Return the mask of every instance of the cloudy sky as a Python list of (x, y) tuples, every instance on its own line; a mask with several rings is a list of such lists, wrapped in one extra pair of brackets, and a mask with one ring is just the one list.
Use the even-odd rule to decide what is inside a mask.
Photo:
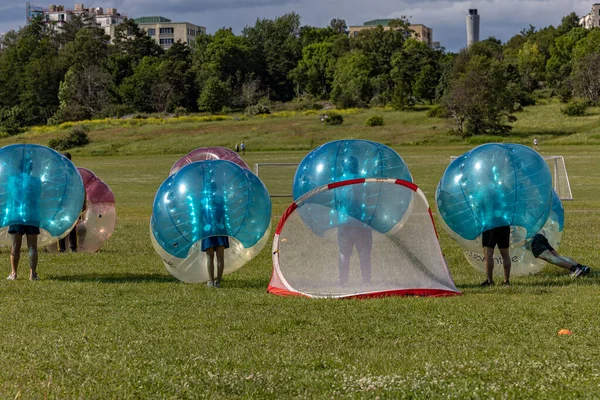
[[(407, 16), (412, 23), (421, 23), (433, 29), (434, 41), (438, 41), (451, 52), (466, 46), (465, 17), (469, 8), (477, 8), (481, 18), (481, 39), (494, 36), (505, 41), (530, 24), (539, 27), (559, 24), (562, 16), (574, 11), (580, 16), (589, 12), (594, 1), (568, 0), (482, 0), (476, 1), (444, 0), (238, 0), (95, 0), (95, 3), (83, 3), (87, 6), (115, 7), (129, 17), (160, 15), (178, 22), (189, 22), (206, 27), (209, 34), (222, 27), (231, 27), (238, 34), (244, 26), (253, 24), (257, 18), (271, 18), (294, 11), (300, 14), (302, 25), (326, 26), (332, 18), (344, 18), (348, 25), (360, 25), (369, 19)], [(15, 6), (15, 0), (0, 0), (0, 32), (18, 28), (25, 23), (25, 2)], [(74, 4), (65, 3), (66, 8), (73, 8)], [(48, 4), (33, 2), (43, 6)]]

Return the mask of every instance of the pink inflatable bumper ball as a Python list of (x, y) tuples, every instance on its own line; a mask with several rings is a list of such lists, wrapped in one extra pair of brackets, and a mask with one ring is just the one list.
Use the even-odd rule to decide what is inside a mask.
[(108, 185), (99, 178), (91, 171), (85, 168), (77, 167), (83, 181), (86, 193), (86, 207), (76, 227), (77, 231), (78, 247), (78, 251), (88, 252), (92, 253), (97, 252), (105, 241), (113, 234), (116, 224), (116, 215), (115, 198), (114, 194)]
[(216, 146), (218, 147), (203, 148), (199, 148), (192, 151), (177, 161), (171, 168), (169, 175), (172, 175), (185, 166), (194, 162), (210, 160), (225, 160), (230, 161), (247, 170), (251, 169), (244, 160), (234, 151), (227, 148)]

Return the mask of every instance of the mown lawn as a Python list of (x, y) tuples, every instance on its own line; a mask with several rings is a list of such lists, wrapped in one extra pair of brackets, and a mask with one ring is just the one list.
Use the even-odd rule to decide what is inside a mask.
[[(597, 159), (600, 146), (549, 146), (542, 141), (542, 154), (565, 156), (575, 200), (566, 204), (566, 227), (560, 251), (594, 268), (591, 277), (574, 280), (557, 267), (548, 267), (536, 276), (513, 278), (513, 287), (478, 288), (483, 276), (467, 265), (458, 246), (442, 232), (440, 241), (455, 282), (464, 295), (452, 298), (393, 298), (357, 301), (314, 300), (276, 297), (265, 292), (271, 273), (270, 243), (257, 258), (226, 278), (220, 290), (180, 283), (169, 275), (150, 245), (148, 225), (154, 193), (180, 155), (198, 146), (234, 144), (241, 137), (216, 128), (214, 133), (204, 137), (190, 129), (169, 136), (139, 131), (92, 131), (92, 144), (74, 152), (74, 163), (94, 170), (116, 193), (119, 221), (114, 235), (97, 254), (41, 254), (39, 270), (41, 282), (27, 282), (24, 262), (18, 282), (0, 281), (0, 398), (371, 398), (594, 398), (600, 396), (600, 320), (598, 310), (600, 259), (597, 243), (600, 236), (600, 170)], [(391, 142), (409, 166), (415, 180), (433, 204), (435, 188), (451, 156), (468, 150), (471, 145), (407, 145)], [(269, 162), (299, 162), (308, 150), (270, 151), (266, 145), (257, 152), (250, 136), (246, 161), (250, 164)], [(306, 119), (307, 130), (323, 141), (344, 137), (381, 138), (373, 133), (357, 134), (341, 127), (334, 136), (321, 123)], [(289, 129), (276, 137), (278, 127), (284, 120), (264, 120), (265, 143), (280, 137), (280, 148), (291, 142)], [(274, 199), (274, 223), (291, 201), (288, 197)], [(110, 143), (121, 143), (112, 156), (89, 156)], [(288, 181), (266, 181), (272, 191), (285, 191)], [(297, 124), (305, 146), (304, 117), (290, 121)], [(226, 126), (244, 121), (221, 121), (197, 126)], [(557, 336), (558, 330), (571, 329), (572, 336)], [(141, 135), (147, 140), (129, 141), (128, 135)], [(1, 249), (8, 275), (8, 251)], [(165, 149), (166, 156), (157, 149), (175, 143), (178, 147)], [(356, 127), (368, 114), (356, 114)], [(184, 141), (185, 134), (196, 139)]]

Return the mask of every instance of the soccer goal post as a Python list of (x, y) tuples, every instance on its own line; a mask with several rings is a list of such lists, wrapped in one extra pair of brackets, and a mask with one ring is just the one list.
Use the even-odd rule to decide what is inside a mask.
[[(568, 201), (573, 200), (573, 197), (569, 180), (564, 158), (563, 156), (543, 156), (549, 167), (552, 176), (553, 186), (560, 199)], [(450, 162), (454, 161), (459, 156), (450, 156)]]
[(267, 188), (271, 197), (293, 197), (292, 190), (293, 181), (298, 164), (299, 163), (258, 163), (254, 165), (254, 172), (256, 176), (258, 176)]

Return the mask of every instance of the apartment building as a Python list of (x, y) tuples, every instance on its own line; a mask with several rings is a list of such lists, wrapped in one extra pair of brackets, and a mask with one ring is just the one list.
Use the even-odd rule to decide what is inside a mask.
[[(433, 41), (433, 29), (430, 28), (422, 24), (413, 24), (408, 27), (412, 31), (410, 36), (417, 40), (421, 41), (425, 43), (430, 47), (434, 47), (436, 45)], [(356, 37), (360, 31), (366, 29), (370, 29), (374, 28), (378, 26), (382, 26), (384, 30), (390, 30), (389, 23), (392, 19), (377, 19), (365, 22), (363, 25), (355, 26), (351, 26), (348, 28), (350, 37)]]
[(587, 29), (590, 29), (596, 27), (600, 27), (600, 3), (596, 3), (592, 5), (591, 12), (584, 16), (579, 20), (579, 25)]
[(64, 25), (70, 21), (76, 16), (86, 16), (91, 17), (91, 23), (95, 24), (104, 30), (107, 35), (114, 39), (114, 30), (116, 26), (124, 21), (126, 17), (118, 12), (116, 8), (91, 7), (87, 8), (82, 4), (75, 4), (74, 9), (68, 9), (63, 5), (57, 5), (51, 4), (46, 8), (34, 5), (31, 3), (26, 3), (26, 21), (28, 24), (36, 17), (41, 16), (44, 22), (60, 30)]
[(159, 16), (150, 16), (137, 18), (134, 20), (139, 26), (165, 50), (178, 41), (189, 44), (195, 40), (195, 37), (201, 34), (206, 34), (206, 28), (186, 22), (172, 22), (170, 19)]

